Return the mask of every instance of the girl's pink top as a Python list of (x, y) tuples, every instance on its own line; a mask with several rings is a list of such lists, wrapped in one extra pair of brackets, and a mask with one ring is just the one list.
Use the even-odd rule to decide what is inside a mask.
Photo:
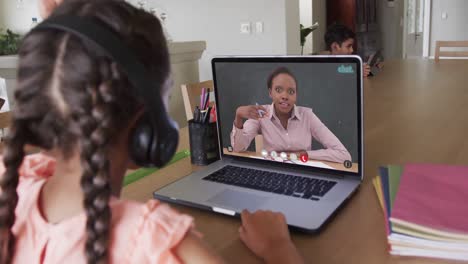
[[(26, 156), (20, 169), (20, 182), (18, 188), (19, 201), (16, 210), (16, 220), (12, 230), (16, 238), (15, 253), (13, 263), (86, 263), (85, 250), (86, 237), (85, 232), (86, 216), (84, 212), (56, 224), (48, 223), (41, 213), (39, 206), (39, 195), (43, 185), (53, 174), (55, 166), (55, 160), (42, 154), (35, 154)], [(166, 205), (154, 199), (144, 204), (122, 200), (112, 197), (110, 203), (112, 213), (111, 232), (109, 246), (109, 263), (181, 263), (174, 250), (193, 226), (193, 219), (189, 216), (180, 214)], [(4, 164), (0, 161), (0, 176), (5, 170)]]

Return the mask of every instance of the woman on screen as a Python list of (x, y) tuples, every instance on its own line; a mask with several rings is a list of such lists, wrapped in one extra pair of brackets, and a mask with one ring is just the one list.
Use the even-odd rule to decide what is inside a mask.
[[(231, 133), (231, 144), (234, 152), (240, 152), (246, 150), (255, 136), (261, 134), (263, 137), (263, 148), (269, 152), (272, 151), (297, 152), (307, 151), (308, 158), (312, 160), (322, 160), (342, 163), (347, 160), (351, 160), (351, 155), (340, 141), (320, 120), (313, 112), (311, 108), (296, 106), (298, 88), (295, 76), (286, 67), (281, 67), (274, 70), (270, 75), (267, 81), (267, 85), (270, 97), (272, 100), (272, 105), (253, 105), (239, 106), (236, 111), (233, 129)], [(312, 139), (319, 141), (324, 147), (324, 149), (312, 150)]]

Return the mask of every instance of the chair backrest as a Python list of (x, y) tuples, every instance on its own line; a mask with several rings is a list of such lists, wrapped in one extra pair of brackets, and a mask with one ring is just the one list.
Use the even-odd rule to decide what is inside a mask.
[(263, 137), (262, 135), (259, 135), (255, 136), (255, 145), (256, 153), (261, 153), (263, 149)]
[(10, 111), (6, 111), (8, 112), (1, 112), (0, 115), (0, 129), (3, 129), (9, 127), (11, 122), (11, 115)]
[(5, 132), (5, 128), (7, 128), (10, 126), (11, 120), (11, 115), (10, 111), (6, 111), (8, 112), (1, 112), (0, 115), (0, 132), (1, 130), (0, 139), (0, 153), (3, 153), (4, 146), (3, 142), (6, 135)]
[[(203, 82), (190, 84), (185, 84), (181, 85), (181, 88), (184, 105), (185, 110), (187, 119), (187, 121), (193, 119), (193, 112), (196, 106), (200, 106), (200, 98), (203, 88), (209, 88), (212, 93), (214, 90), (214, 85), (212, 80), (208, 80)], [(212, 103), (215, 97), (210, 96), (210, 103)]]
[(456, 48), (468, 48), (468, 41), (436, 41), (435, 56), (435, 61), (439, 61), (440, 57), (468, 57), (468, 50), (460, 51), (442, 51), (441, 48), (447, 48), (445, 47)]

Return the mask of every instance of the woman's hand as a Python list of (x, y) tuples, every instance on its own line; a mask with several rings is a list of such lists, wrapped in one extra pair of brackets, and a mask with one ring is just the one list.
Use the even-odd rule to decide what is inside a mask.
[(234, 123), (237, 128), (242, 129), (243, 125), (243, 120), (246, 119), (252, 119), (257, 120), (261, 118), (263, 118), (267, 116), (267, 109), (261, 105), (249, 105), (245, 106), (242, 106), (238, 107), (236, 111), (236, 115)]
[(252, 213), (245, 210), (241, 213), (242, 225), (239, 229), (240, 237), (247, 247), (267, 263), (303, 263), (303, 260), (291, 240), (287, 226), (285, 216), (282, 214), (269, 211), (259, 211)]
[(60, 3), (62, 3), (63, 0), (39, 0), (39, 10), (40, 14), (43, 19), (47, 18)]

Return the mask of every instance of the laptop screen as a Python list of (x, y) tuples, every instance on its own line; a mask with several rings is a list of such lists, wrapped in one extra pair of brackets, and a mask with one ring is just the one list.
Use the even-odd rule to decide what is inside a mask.
[(323, 170), (346, 171), (356, 174), (361, 174), (360, 169), (362, 162), (361, 99), (361, 75), (360, 60), (355, 56), (341, 57), (318, 57), (245, 57), (215, 58), (212, 62), (220, 137), (221, 151), (224, 155), (267, 162), (282, 163)]

